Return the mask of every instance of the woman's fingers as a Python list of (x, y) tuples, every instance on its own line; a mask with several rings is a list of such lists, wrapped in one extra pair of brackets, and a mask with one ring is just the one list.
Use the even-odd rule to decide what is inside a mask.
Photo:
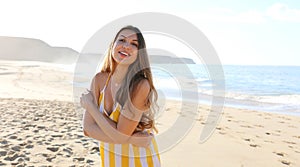
[(87, 89), (85, 90), (88, 92), (84, 92), (81, 94), (80, 101), (81, 106), (86, 109), (87, 108), (92, 105), (93, 105), (94, 99), (94, 95), (93, 97), (92, 91), (91, 91)]

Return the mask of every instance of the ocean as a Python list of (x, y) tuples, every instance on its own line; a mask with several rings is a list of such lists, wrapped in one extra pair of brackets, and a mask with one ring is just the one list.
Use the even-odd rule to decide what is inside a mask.
[[(300, 66), (257, 66), (235, 65), (223, 65), (224, 77), (225, 90), (224, 106), (246, 109), (287, 114), (300, 116)], [(154, 80), (154, 84), (159, 94), (159, 98), (163, 100), (168, 99), (183, 101), (187, 100), (191, 100), (208, 105), (212, 103), (213, 89), (219, 89), (212, 81), (212, 74), (209, 73), (206, 66), (197, 64), (155, 64), (151, 66)], [(198, 99), (189, 99), (183, 96), (183, 92), (187, 92), (198, 93)], [(89, 82), (73, 82), (74, 86), (83, 87), (88, 88)]]
[[(300, 66), (249, 66), (227, 65), (223, 65), (225, 89), (225, 101), (224, 105), (227, 106), (240, 108), (283, 113), (295, 115), (300, 115)], [(212, 90), (217, 88), (212, 83), (211, 75), (210, 75), (205, 66), (197, 64), (190, 64), (186, 65), (182, 64), (170, 65), (163, 65), (164, 68), (171, 69), (172, 73), (176, 72), (183, 76), (185, 76), (187, 80), (189, 79), (196, 80), (198, 87), (198, 102), (202, 103), (211, 104), (211, 97), (213, 92)], [(181, 95), (180, 91), (183, 91), (177, 81), (178, 79), (159, 66), (161, 68), (154, 68), (153, 72), (154, 78), (157, 78), (158, 82), (157, 88), (165, 92), (168, 98), (174, 98), (172, 99), (182, 100), (180, 96)], [(190, 69), (190, 73), (181, 74), (183, 66), (187, 66)]]

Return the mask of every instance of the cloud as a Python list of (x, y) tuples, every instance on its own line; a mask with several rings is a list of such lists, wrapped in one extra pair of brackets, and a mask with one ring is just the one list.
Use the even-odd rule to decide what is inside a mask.
[(263, 13), (259, 12), (260, 11), (250, 10), (252, 11), (248, 11), (246, 12), (240, 13), (235, 16), (235, 20), (236, 20), (242, 23), (244, 22), (245, 23), (255, 23), (257, 24), (265, 22), (265, 17), (264, 19)]
[(184, 15), (188, 18), (192, 18), (192, 20), (196, 20), (199, 22), (207, 22), (236, 23), (255, 24), (259, 24), (265, 22), (266, 20), (263, 13), (255, 10), (251, 10), (243, 12), (236, 12), (228, 8), (211, 8), (209, 9), (204, 11), (194, 12), (185, 12), (181, 14)]
[(239, 13), (229, 9), (223, 8), (224, 9), (220, 8), (219, 9), (215, 10), (217, 9), (212, 10), (210, 10), (215, 12), (210, 14), (213, 15), (214, 15), (215, 18), (219, 18), (219, 21), (229, 22), (238, 23), (261, 23), (265, 21), (265, 20), (262, 13), (254, 10), (251, 10)]
[(212, 8), (202, 11), (197, 11), (185, 12), (181, 15), (185, 15), (187, 19), (188, 18), (192, 18), (192, 20), (195, 20), (199, 22), (212, 22), (227, 23), (258, 24), (267, 22), (271, 19), (276, 21), (295, 22), (300, 22), (300, 9), (295, 9), (289, 8), (289, 6), (285, 4), (280, 3), (276, 3), (263, 10), (249, 9), (249, 10), (238, 12), (229, 8), (217, 8), (219, 7)]
[(274, 20), (284, 21), (295, 22), (300, 22), (300, 9), (292, 9), (287, 6), (289, 5), (279, 3), (275, 3), (277, 4), (274, 4), (266, 10), (266, 15), (270, 17)]

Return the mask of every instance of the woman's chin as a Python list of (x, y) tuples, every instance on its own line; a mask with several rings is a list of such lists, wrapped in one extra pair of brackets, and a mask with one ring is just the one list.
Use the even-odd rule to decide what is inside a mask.
[(123, 58), (119, 57), (116, 59), (114, 60), (118, 63), (116, 64), (124, 65), (128, 65), (132, 64), (135, 60), (130, 57), (125, 57)]

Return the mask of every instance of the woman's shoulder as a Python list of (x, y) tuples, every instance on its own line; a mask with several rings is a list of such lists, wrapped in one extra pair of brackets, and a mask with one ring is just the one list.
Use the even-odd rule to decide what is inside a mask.
[(93, 80), (98, 83), (103, 82), (105, 82), (109, 75), (109, 73), (105, 72), (98, 72), (94, 77), (94, 79)]
[(98, 72), (94, 77), (92, 81), (92, 85), (97, 89), (95, 90), (99, 90), (100, 89), (101, 90), (104, 86), (107, 79), (109, 75), (108, 73), (104, 72)]
[(137, 91), (139, 96), (143, 96), (141, 97), (145, 96), (146, 97), (150, 91), (150, 89), (151, 87), (149, 82), (148, 79), (144, 78), (145, 79), (141, 79), (137, 85), (135, 91)]
[(150, 84), (148, 80), (149, 79), (144, 78), (142, 79), (141, 79), (137, 85), (138, 88), (141, 89), (150, 89)]

